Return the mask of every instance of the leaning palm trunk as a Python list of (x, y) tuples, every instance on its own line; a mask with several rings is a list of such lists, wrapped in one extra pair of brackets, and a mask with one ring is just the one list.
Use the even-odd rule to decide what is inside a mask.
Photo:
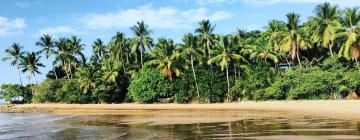
[(299, 65), (302, 66), (299, 55), (299, 48), (295, 42), (296, 48), (296, 55)]
[(197, 91), (198, 99), (200, 97), (198, 84), (197, 83), (196, 73), (195, 72), (193, 62), (193, 57), (191, 54), (191, 65), (194, 79)]

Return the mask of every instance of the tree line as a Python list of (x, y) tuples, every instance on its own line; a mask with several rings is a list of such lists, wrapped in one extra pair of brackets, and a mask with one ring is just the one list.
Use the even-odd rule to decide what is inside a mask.
[[(123, 32), (118, 32), (106, 43), (100, 39), (95, 40), (92, 45), (92, 55), (89, 59), (83, 54), (84, 46), (81, 39), (76, 36), (55, 38), (50, 35), (45, 34), (34, 44), (41, 49), (36, 52), (24, 52), (22, 46), (18, 43), (13, 43), (10, 48), (5, 50), (7, 57), (3, 58), (4, 62), (8, 60), (18, 69), (20, 85), (6, 84), (2, 85), (1, 95), (6, 99), (11, 101), (16, 100), (20, 96), (24, 102), (57, 102), (80, 103), (96, 103), (105, 102), (109, 103), (132, 102), (156, 102), (165, 97), (174, 102), (220, 102), (247, 99), (261, 100), (274, 99), (326, 99), (346, 96), (350, 92), (358, 92), (358, 84), (356, 78), (360, 78), (358, 70), (358, 60), (360, 56), (360, 12), (358, 8), (349, 8), (341, 9), (337, 6), (329, 3), (324, 3), (317, 6), (314, 10), (314, 16), (309, 17), (307, 21), (301, 23), (299, 14), (289, 12), (286, 16), (286, 21), (270, 20), (263, 31), (256, 30), (250, 31), (239, 29), (230, 34), (220, 35), (215, 33), (215, 25), (208, 20), (202, 20), (193, 33), (184, 34), (181, 43), (175, 43), (172, 39), (162, 38), (155, 40), (150, 36), (154, 33), (149, 26), (142, 21), (131, 27), (133, 37), (127, 37)], [(40, 74), (39, 69), (45, 66), (40, 62), (43, 55), (47, 59), (53, 59), (52, 68), (46, 75), (46, 80), (39, 83), (35, 75)], [(24, 87), (21, 77), (22, 72), (28, 74), (29, 85)]]

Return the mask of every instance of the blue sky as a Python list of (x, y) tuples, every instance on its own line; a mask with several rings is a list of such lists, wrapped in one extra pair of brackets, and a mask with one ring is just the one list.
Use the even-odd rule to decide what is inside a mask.
[[(25, 51), (36, 51), (40, 49), (34, 43), (39, 39), (40, 35), (46, 33), (56, 37), (76, 35), (80, 37), (85, 45), (85, 54), (90, 55), (91, 48), (91, 44), (95, 39), (100, 38), (107, 42), (117, 31), (125, 32), (128, 37), (132, 37), (129, 27), (135, 24), (136, 21), (143, 20), (148, 24), (153, 31), (153, 38), (164, 37), (171, 38), (178, 42), (185, 33), (193, 32), (198, 23), (201, 19), (210, 19), (216, 26), (215, 33), (224, 34), (232, 33), (235, 29), (240, 28), (248, 30), (263, 29), (269, 20), (274, 19), (285, 20), (284, 15), (289, 12), (295, 12), (301, 14), (302, 21), (313, 15), (313, 10), (316, 5), (325, 1), (344, 7), (360, 6), (360, 0), (63, 0), (59, 1), (53, 0), (0, 0), (0, 58), (5, 57), (4, 50), (14, 42), (18, 42), (23, 46)], [(0, 62), (0, 84), (5, 83), (18, 83), (17, 71), (15, 67), (10, 66), (10, 62)], [(42, 74), (37, 76), (40, 81), (45, 78), (45, 75), (51, 67), (51, 58), (47, 61), (44, 56), (41, 61), (47, 66), (41, 69)], [(28, 74), (21, 74), (24, 80)]]

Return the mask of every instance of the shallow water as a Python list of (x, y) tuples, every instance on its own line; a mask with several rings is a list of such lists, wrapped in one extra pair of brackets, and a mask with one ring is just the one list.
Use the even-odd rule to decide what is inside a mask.
[(152, 139), (156, 140), (161, 139), (293, 139), (360, 139), (360, 122), (355, 121), (327, 118), (301, 114), (277, 112), (243, 111), (223, 111), (219, 110), (211, 111), (191, 110), (193, 111), (173, 110), (151, 110), (143, 111), (140, 110), (136, 111), (117, 111), (115, 115), (110, 113), (99, 115), (77, 114), (64, 115), (29, 113), (0, 113), (0, 139), (86, 139)]

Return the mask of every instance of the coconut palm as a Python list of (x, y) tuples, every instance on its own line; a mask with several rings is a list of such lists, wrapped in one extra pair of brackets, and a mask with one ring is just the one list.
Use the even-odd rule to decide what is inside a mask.
[(150, 35), (152, 32), (153, 31), (149, 29), (148, 25), (146, 25), (142, 20), (141, 22), (137, 22), (137, 25), (135, 25), (130, 29), (132, 30), (134, 34), (134, 38), (133, 38), (131, 50), (135, 53), (138, 51), (140, 51), (140, 55), (141, 67), (143, 67), (144, 62), (144, 57), (145, 49), (151, 49), (152, 39), (150, 36)]
[(313, 31), (312, 36), (311, 34), (311, 39), (319, 45), (317, 46), (321, 46), (329, 49), (331, 56), (333, 56), (332, 48), (334, 44), (336, 31), (340, 24), (338, 20), (339, 15), (338, 12), (338, 8), (337, 6), (333, 6), (329, 3), (328, 2), (317, 6), (314, 12), (316, 16), (311, 18), (310, 23), (312, 27), (310, 27), (311, 31)]
[(277, 53), (269, 48), (266, 41), (261, 39), (258, 39), (256, 44), (255, 46), (251, 51), (250, 55), (250, 59), (252, 59), (258, 61), (261, 59), (265, 61), (270, 60), (275, 63), (275, 64), (279, 62), (277, 55)]
[(99, 58), (101, 58), (104, 54), (105, 52), (106, 54), (106, 45), (104, 45), (104, 42), (99, 38), (97, 39), (95, 40), (97, 41), (94, 41), (92, 46), (94, 55)]
[(118, 62), (117, 61), (113, 61), (110, 59), (108, 59), (104, 61), (102, 69), (102, 79), (107, 83), (116, 83), (117, 79), (119, 75), (119, 73), (120, 67)]
[(126, 38), (125, 39), (125, 34), (120, 32), (117, 32), (117, 33), (113, 38), (110, 44), (110, 57), (114, 60), (120, 62), (122, 62), (121, 63), (124, 73), (126, 73), (126, 68), (125, 66), (127, 62), (128, 64), (129, 58), (130, 50), (128, 47), (128, 42)]
[(275, 51), (279, 51), (279, 45), (283, 36), (281, 36), (281, 33), (286, 30), (286, 24), (284, 22), (277, 20), (272, 20), (268, 22), (268, 26), (265, 27), (266, 31), (262, 33), (263, 37), (267, 40), (267, 45), (269, 49)]
[(349, 60), (351, 59), (357, 63), (358, 58), (359, 60), (360, 54), (360, 48), (359, 44), (360, 42), (360, 34), (359, 36), (360, 28), (360, 13), (358, 8), (355, 8), (351, 9), (347, 8), (344, 12), (342, 17), (340, 18), (340, 22), (342, 26), (342, 27), (338, 32), (336, 36), (337, 40), (342, 43), (342, 45), (338, 53), (339, 57), (343, 56)]
[(306, 50), (309, 46), (308, 44), (305, 40), (303, 36), (302, 29), (299, 24), (300, 20), (299, 21), (300, 16), (299, 14), (291, 13), (290, 13), (286, 15), (287, 19), (287, 23), (286, 26), (287, 26), (286, 30), (281, 32), (279, 35), (280, 36), (284, 36), (280, 43), (280, 51), (289, 53), (290, 55), (291, 53), (291, 58), (293, 59), (297, 58), (299, 64), (301, 67), (300, 55), (299, 57), (300, 49)]
[(53, 65), (57, 65), (56, 64), (63, 68), (64, 72), (65, 71), (67, 78), (70, 78), (70, 70), (68, 69), (70, 64), (69, 60), (74, 60), (70, 58), (71, 54), (69, 47), (67, 43), (67, 39), (62, 37), (55, 42), (55, 50), (54, 48), (55, 59), (53, 63)]
[(22, 86), (22, 81), (20, 73), (20, 68), (19, 63), (21, 58), (24, 54), (25, 52), (22, 51), (22, 47), (21, 45), (17, 43), (13, 43), (10, 48), (5, 50), (5, 52), (7, 56), (1, 59), (4, 61), (10, 60), (12, 66), (16, 66), (18, 71), (19, 81), (20, 79), (20, 83)]
[[(73, 58), (69, 60), (69, 62), (71, 65), (72, 66), (76, 69), (78, 64), (79, 64), (79, 62), (85, 58), (83, 53), (82, 52), (84, 44), (81, 43), (81, 39), (76, 36), (71, 36), (68, 40), (68, 44), (70, 53), (70, 57)], [(72, 73), (70, 67), (70, 73)]]
[(194, 31), (199, 35), (199, 42), (200, 40), (202, 47), (203, 45), (204, 50), (206, 50), (206, 54), (207, 54), (209, 60), (211, 57), (212, 50), (213, 44), (213, 42), (215, 34), (213, 33), (215, 28), (215, 25), (212, 25), (210, 21), (208, 20), (203, 20), (199, 23), (199, 27)]
[(176, 47), (173, 41), (174, 40), (168, 39), (160, 38), (154, 49), (151, 51), (150, 56), (152, 59), (148, 62), (152, 65), (158, 66), (156, 67), (159, 69), (160, 69), (162, 74), (167, 75), (168, 79), (171, 80), (172, 80), (173, 74), (174, 72), (176, 76), (179, 76), (180, 74), (180, 70), (177, 64), (177, 61), (180, 55), (176, 49)]
[(223, 72), (224, 68), (226, 69), (227, 84), (228, 94), (230, 91), (229, 72), (229, 63), (230, 63), (234, 60), (245, 60), (245, 58), (238, 53), (240, 52), (235, 52), (231, 50), (235, 48), (234, 45), (234, 43), (232, 37), (233, 36), (228, 35), (220, 38), (220, 39), (216, 44), (213, 51), (214, 51), (215, 56), (212, 58), (208, 60), (208, 64), (210, 64), (216, 62)]
[(31, 84), (32, 94), (34, 97), (33, 85), (32, 80), (32, 76), (35, 80), (37, 84), (36, 74), (41, 74), (40, 70), (39, 72), (39, 67), (45, 67), (40, 61), (41, 56), (36, 56), (38, 55), (34, 52), (30, 52), (32, 53), (28, 53), (25, 55), (20, 57), (20, 64), (19, 62), (20, 67), (24, 73), (27, 72), (29, 73), (29, 83)]
[(97, 86), (97, 80), (96, 71), (91, 67), (78, 67), (77, 70), (76, 74), (78, 78), (78, 82), (80, 83), (80, 88), (82, 89), (83, 93), (87, 93), (87, 94), (92, 92)]
[[(45, 55), (47, 59), (52, 55), (54, 54), (54, 47), (55, 43), (52, 37), (53, 36), (47, 35), (49, 34), (45, 34), (41, 37), (40, 38), (38, 42), (36, 42), (37, 47), (38, 46), (41, 47), (40, 53), (45, 53)], [(55, 69), (54, 68), (53, 72), (56, 79), (58, 79)]]
[(197, 96), (200, 97), (199, 89), (197, 81), (197, 79), (194, 66), (194, 61), (201, 63), (203, 50), (199, 46), (197, 42), (197, 38), (193, 34), (189, 33), (185, 35), (182, 41), (183, 41), (183, 44), (178, 45), (181, 47), (179, 48), (180, 54), (183, 58), (184, 57), (185, 62), (191, 63), (190, 64), (192, 70), (193, 76), (194, 79), (197, 92)]

